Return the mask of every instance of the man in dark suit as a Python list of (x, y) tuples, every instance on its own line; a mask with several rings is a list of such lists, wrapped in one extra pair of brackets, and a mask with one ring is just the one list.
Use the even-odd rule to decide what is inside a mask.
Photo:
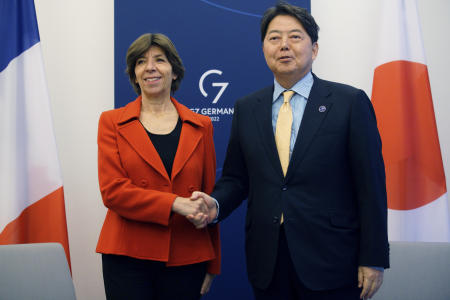
[[(381, 142), (371, 102), (363, 91), (349, 86), (319, 79), (311, 72), (312, 64), (318, 53), (318, 27), (313, 18), (306, 10), (286, 3), (282, 3), (265, 11), (261, 24), (261, 36), (265, 59), (275, 78), (274, 84), (238, 100), (235, 105), (231, 134), (221, 177), (211, 196), (195, 191), (191, 199), (204, 198), (210, 208), (209, 221), (219, 221), (227, 217), (244, 199), (248, 198), (246, 222), (246, 252), (248, 276), (253, 287), (256, 299), (346, 299), (370, 298), (382, 284), (383, 269), (389, 267), (389, 255), (387, 235), (387, 207), (384, 166), (381, 150)], [(201, 228), (202, 216), (188, 217)]]

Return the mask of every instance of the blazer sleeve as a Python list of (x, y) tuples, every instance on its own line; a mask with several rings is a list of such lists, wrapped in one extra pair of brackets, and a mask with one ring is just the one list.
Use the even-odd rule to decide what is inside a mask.
[[(210, 120), (208, 123), (207, 130), (204, 147), (205, 147), (205, 155), (203, 176), (202, 187), (202, 191), (210, 195), (214, 187), (216, 174), (216, 157), (213, 136), (213, 128), (212, 123)], [(216, 256), (215, 259), (208, 262), (207, 271), (211, 274), (219, 274), (221, 267), (221, 252), (220, 237), (219, 224), (214, 224), (216, 225), (206, 227), (209, 232)]]
[(358, 203), (358, 210), (360, 225), (360, 238), (359, 265), (364, 266), (370, 266), (389, 267), (389, 247), (387, 235), (387, 204), (386, 183), (384, 162), (382, 157), (381, 140), (378, 130), (374, 109), (367, 95), (359, 89), (359, 93), (352, 106), (350, 125), (349, 147), (354, 189)]
[(177, 196), (172, 193), (142, 188), (134, 184), (128, 176), (121, 163), (122, 159), (117, 144), (117, 129), (113, 119), (114, 111), (103, 112), (100, 118), (98, 132), (98, 168), (99, 184), (102, 197), (105, 206), (121, 216), (125, 218), (138, 221), (155, 223), (168, 226), (173, 202)]
[[(235, 102), (231, 131), (221, 177), (216, 184), (212, 195), (219, 203), (220, 208), (219, 215), (219, 222), (231, 214), (233, 210), (237, 208), (248, 195), (249, 184), (248, 173), (246, 163), (242, 152), (239, 134), (241, 101), (245, 98), (239, 100)], [(248, 122), (248, 119), (242, 119), (243, 123)]]

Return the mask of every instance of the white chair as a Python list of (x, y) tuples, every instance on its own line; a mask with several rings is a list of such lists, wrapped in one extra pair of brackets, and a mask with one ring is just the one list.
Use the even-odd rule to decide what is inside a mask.
[(383, 284), (378, 292), (372, 299), (377, 300), (450, 300), (450, 243), (403, 242), (390, 242), (390, 260), (391, 268), (385, 271)]
[(30, 299), (37, 300), (76, 300), (75, 292), (73, 283), (63, 247), (57, 243), (41, 243), (37, 244), (28, 244), (0, 245), (0, 300), (26, 300)]

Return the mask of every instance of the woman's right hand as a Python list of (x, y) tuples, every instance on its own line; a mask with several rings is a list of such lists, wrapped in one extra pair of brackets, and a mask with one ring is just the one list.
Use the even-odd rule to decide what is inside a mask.
[(179, 214), (183, 216), (191, 215), (195, 215), (202, 214), (207, 216), (208, 214), (208, 208), (203, 198), (200, 198), (197, 200), (192, 201), (190, 198), (178, 197), (174, 200), (172, 207), (172, 211)]

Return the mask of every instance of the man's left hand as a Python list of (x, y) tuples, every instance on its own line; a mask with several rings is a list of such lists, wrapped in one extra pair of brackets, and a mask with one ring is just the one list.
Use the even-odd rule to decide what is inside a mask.
[(383, 277), (384, 273), (383, 271), (372, 268), (371, 267), (359, 266), (358, 269), (358, 287), (361, 288), (362, 286), (362, 291), (359, 299), (369, 299), (377, 292), (381, 285), (383, 281)]

